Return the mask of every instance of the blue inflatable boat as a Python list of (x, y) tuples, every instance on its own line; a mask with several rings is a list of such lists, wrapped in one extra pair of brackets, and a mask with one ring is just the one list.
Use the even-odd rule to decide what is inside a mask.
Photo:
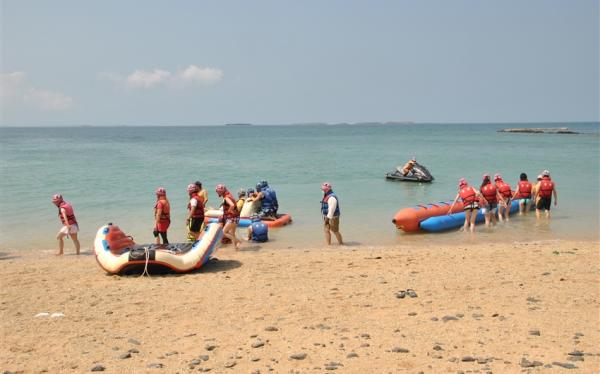
[[(459, 228), (464, 225), (465, 217), (465, 212), (454, 213), (454, 214), (431, 217), (420, 222), (420, 229), (430, 232), (439, 232)], [(512, 201), (510, 209), (510, 214), (513, 214), (519, 211), (519, 200), (517, 199)], [(476, 224), (483, 223), (485, 219), (481, 209), (480, 209), (476, 217)]]

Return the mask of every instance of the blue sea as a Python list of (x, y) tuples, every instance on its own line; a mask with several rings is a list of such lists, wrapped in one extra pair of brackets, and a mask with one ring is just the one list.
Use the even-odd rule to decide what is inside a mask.
[[(81, 229), (80, 238), (84, 249), (90, 248), (97, 229), (108, 222), (118, 224), (138, 242), (152, 242), (154, 191), (159, 186), (166, 187), (172, 207), (172, 223), (169, 235), (172, 242), (185, 240), (186, 185), (200, 179), (211, 193), (208, 205), (219, 206), (213, 186), (223, 182), (232, 190), (251, 187), (264, 178), (277, 191), (281, 212), (291, 213), (294, 224), (270, 231), (270, 247), (299, 248), (318, 246), (323, 243), (322, 224), (320, 213), (321, 182), (330, 181), (339, 197), (342, 212), (341, 231), (349, 245), (434, 245), (467, 241), (522, 241), (546, 239), (574, 239), (599, 240), (600, 123), (514, 124), (411, 124), (244, 126), (0, 128), (0, 186), (2, 205), (0, 250), (50, 249), (56, 246), (55, 235), (60, 226), (56, 208), (50, 201), (52, 194), (60, 193), (73, 204)], [(391, 222), (394, 213), (404, 207), (453, 199), (457, 192), (457, 182), (462, 176), (478, 187), (483, 173), (499, 173), (514, 187), (521, 172), (526, 172), (532, 181), (544, 169), (549, 169), (558, 191), (558, 207), (553, 206), (551, 221), (536, 220), (534, 215), (513, 218), (509, 223), (488, 230), (478, 225), (475, 236), (454, 231), (440, 234), (406, 234), (397, 230)], [(414, 155), (437, 178), (430, 184), (385, 181), (384, 174)], [(574, 135), (500, 133), (496, 130), (508, 127), (564, 127), (581, 132)], [(67, 253), (73, 246), (67, 242)]]

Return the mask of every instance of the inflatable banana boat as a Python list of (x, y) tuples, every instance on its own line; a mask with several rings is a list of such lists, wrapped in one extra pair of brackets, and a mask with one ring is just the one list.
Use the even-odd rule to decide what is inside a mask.
[[(452, 202), (440, 202), (438, 203), (433, 203), (425, 205), (419, 205), (414, 207), (404, 208), (397, 212), (392, 221), (398, 229), (401, 229), (406, 232), (416, 232), (420, 230), (420, 222), (435, 216), (447, 215), (447, 214)], [(452, 210), (452, 213), (457, 213), (463, 211), (463, 206), (462, 202), (457, 202)]]
[[(443, 215), (431, 217), (420, 222), (420, 228), (429, 232), (439, 232), (458, 228), (464, 225), (465, 217), (464, 211), (448, 215)], [(510, 207), (510, 214), (513, 214), (519, 211), (519, 200), (513, 200)], [(481, 209), (477, 213), (475, 224), (479, 224), (486, 221)]]
[(105, 271), (111, 274), (128, 273), (133, 273), (151, 270), (170, 269), (179, 272), (187, 272), (201, 267), (209, 261), (210, 257), (220, 245), (223, 234), (221, 226), (217, 224), (209, 224), (202, 233), (200, 239), (196, 242), (161, 245), (152, 244), (138, 245), (116, 225), (109, 224), (98, 229), (94, 244), (94, 250), (97, 262)]

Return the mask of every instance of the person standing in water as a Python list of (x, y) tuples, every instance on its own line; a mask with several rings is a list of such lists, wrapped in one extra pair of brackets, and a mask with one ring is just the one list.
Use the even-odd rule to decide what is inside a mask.
[(532, 191), (533, 186), (528, 180), (526, 173), (520, 173), (520, 180), (517, 185), (513, 194), (512, 199), (519, 198), (519, 215), (522, 215), (530, 210), (531, 205)]
[[(482, 208), (482, 212), (485, 218), (485, 225), (489, 227), (490, 223), (496, 225), (496, 214), (498, 205), (498, 201), (500, 201), (501, 197), (498, 192), (496, 187), (491, 181), (489, 174), (484, 174), (482, 183), (480, 188), (480, 192), (486, 202)], [(498, 217), (501, 219), (503, 217)]]
[(72, 205), (63, 199), (62, 194), (57, 194), (52, 197), (52, 201), (58, 208), (58, 217), (63, 225), (55, 238), (58, 240), (59, 246), (57, 255), (63, 255), (64, 251), (64, 237), (70, 237), (75, 245), (76, 254), (80, 255), (80, 243), (78, 239), (78, 234), (79, 229)]
[(160, 238), (162, 238), (163, 244), (168, 244), (167, 231), (170, 225), (170, 205), (169, 201), (166, 196), (166, 190), (162, 187), (160, 187), (155, 190), (157, 201), (154, 207), (154, 215), (155, 225), (153, 230), (153, 234), (155, 238), (155, 243), (160, 245)]
[(544, 170), (542, 174), (542, 178), (537, 187), (537, 191), (539, 199), (536, 205), (536, 217), (540, 218), (541, 211), (544, 210), (546, 218), (550, 218), (550, 209), (551, 205), (552, 197), (554, 197), (554, 205), (557, 206), (557, 192), (555, 184), (550, 178), (550, 174), (548, 170)]
[(462, 200), (465, 214), (465, 219), (463, 227), (460, 231), (467, 231), (467, 228), (470, 228), (470, 232), (474, 232), (474, 228), (479, 208), (479, 200), (483, 200), (487, 205), (487, 202), (483, 196), (473, 187), (468, 185), (467, 181), (463, 177), (459, 181), (459, 191), (454, 200), (447, 214), (451, 214), (453, 208), (459, 198)]
[(339, 245), (343, 245), (343, 241), (341, 233), (339, 232), (340, 210), (340, 206), (339, 201), (336, 195), (333, 191), (330, 183), (324, 182), (321, 187), (324, 194), (321, 203), (321, 212), (323, 217), (325, 238), (327, 245), (331, 245), (331, 233), (333, 232)]
[(223, 215), (222, 220), (224, 225), (223, 230), (223, 235), (231, 240), (234, 245), (235, 251), (239, 250), (239, 246), (241, 242), (236, 236), (236, 229), (239, 222), (239, 212), (237, 208), (236, 201), (232, 194), (227, 189), (224, 184), (217, 185), (215, 190), (218, 196), (224, 200), (221, 205), (223, 209)]
[(501, 222), (503, 221), (503, 217), (505, 222), (509, 222), (509, 217), (512, 200), (511, 199), (513, 195), (510, 185), (503, 181), (501, 174), (495, 174), (494, 178), (495, 184), (501, 199), (499, 200), (500, 204), (498, 208), (498, 215)]

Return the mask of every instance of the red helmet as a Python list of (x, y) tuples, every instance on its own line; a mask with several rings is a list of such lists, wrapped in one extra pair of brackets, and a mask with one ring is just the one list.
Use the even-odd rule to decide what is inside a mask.
[(56, 204), (62, 202), (63, 200), (63, 196), (60, 194), (54, 194), (52, 198), (52, 202)]
[(468, 184), (465, 178), (461, 178), (459, 181), (459, 187), (465, 186), (468, 185)]
[(324, 182), (321, 187), (321, 190), (324, 192), (328, 192), (332, 189), (332, 185), (328, 182)]
[(216, 193), (220, 196), (226, 192), (227, 190), (226, 186), (222, 184), (218, 184), (215, 189)]
[(197, 192), (199, 189), (199, 188), (196, 184), (189, 184), (187, 187), (188, 194), (189, 193)]
[(166, 196), (166, 192), (165, 188), (161, 187), (157, 188), (155, 192), (157, 196)]

